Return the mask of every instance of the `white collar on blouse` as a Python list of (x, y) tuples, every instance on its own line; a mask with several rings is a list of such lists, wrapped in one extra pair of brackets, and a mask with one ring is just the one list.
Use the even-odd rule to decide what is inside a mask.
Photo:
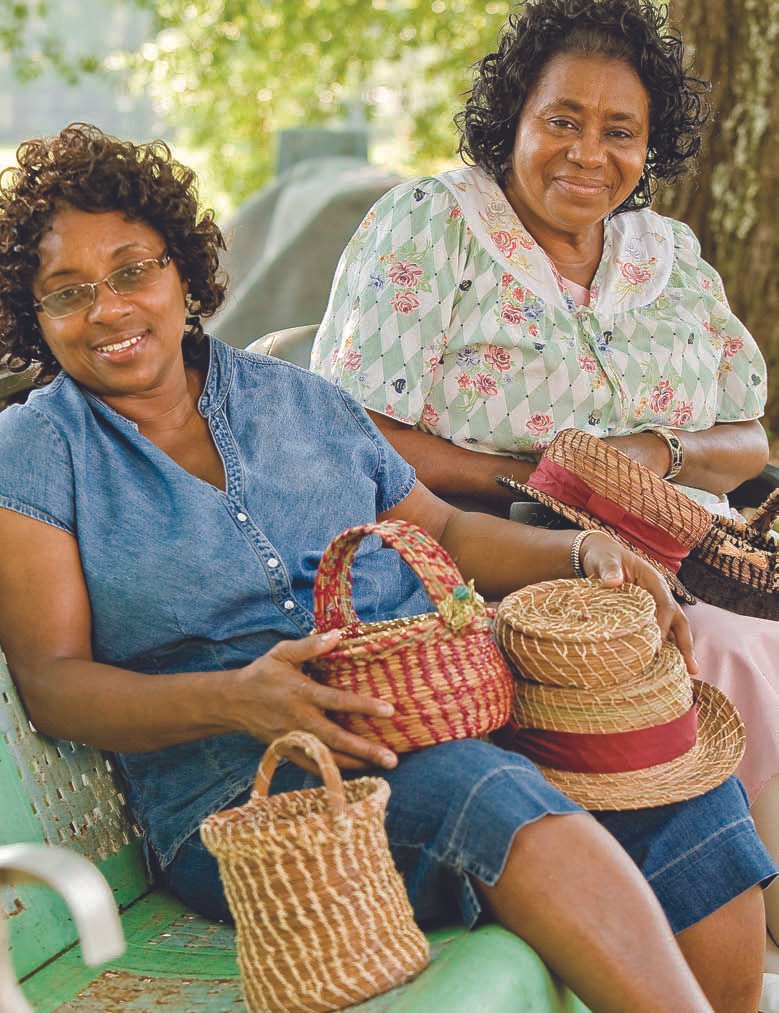
[[(476, 167), (465, 167), (436, 176), (450, 190), (460, 206), (464, 219), (478, 241), (495, 259), (497, 263), (543, 300), (575, 314), (578, 309), (556, 267), (524, 227), (495, 180)], [(641, 211), (620, 213), (605, 222), (603, 254), (591, 287), (590, 309), (600, 314), (623, 313), (649, 304), (659, 296), (668, 282), (673, 264), (673, 234), (669, 220), (645, 208)]]

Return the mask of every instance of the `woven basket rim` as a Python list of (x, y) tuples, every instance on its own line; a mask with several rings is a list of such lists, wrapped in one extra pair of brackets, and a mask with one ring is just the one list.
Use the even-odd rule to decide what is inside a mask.
[[(322, 785), (259, 797), (253, 790), (247, 803), (211, 814), (202, 821), (201, 829), (205, 828), (208, 834), (217, 836), (245, 822), (247, 833), (255, 834), (264, 830), (279, 835), (300, 833), (302, 825), (319, 830), (332, 830), (333, 817), (328, 808), (327, 789)], [(363, 777), (345, 780), (343, 784), (346, 800), (346, 815), (361, 818), (376, 818), (371, 810), (383, 807), (390, 795), (390, 784), (381, 776), (367, 775)], [(312, 807), (296, 813), (290, 809), (293, 800)], [(349, 798), (363, 789), (368, 790), (357, 798)], [(261, 814), (266, 815), (262, 823), (253, 819)], [(285, 814), (284, 806), (291, 811)]]
[[(510, 610), (521, 610), (526, 599), (539, 594), (543, 597), (559, 597), (569, 592), (579, 591), (582, 598), (590, 588), (600, 588), (601, 582), (595, 578), (575, 579), (563, 578), (536, 583), (511, 593), (501, 602), (496, 617), (496, 624), (508, 626), (515, 634), (539, 641), (562, 642), (580, 641), (588, 643), (599, 643), (617, 641), (644, 631), (646, 627), (656, 621), (653, 603), (651, 613), (643, 616), (636, 615), (636, 619), (615, 629), (604, 626), (602, 614), (592, 618), (598, 628), (588, 629), (580, 620), (568, 628), (557, 626), (551, 631), (541, 616), (535, 623), (521, 615), (515, 616)], [(622, 594), (631, 599), (645, 609), (652, 600), (648, 591), (636, 585), (627, 583), (620, 587), (604, 589), (613, 594)]]
[(393, 635), (392, 650), (396, 652), (408, 647), (424, 643), (425, 639), (421, 634), (429, 635), (431, 639), (443, 634), (453, 639), (488, 635), (490, 623), (488, 615), (477, 616), (468, 624), (455, 632), (450, 630), (439, 612), (430, 612), (408, 617), (359, 624), (357, 636), (343, 636), (334, 648), (321, 658), (328, 664), (340, 660), (387, 651), (387, 645), (376, 639), (385, 633)]

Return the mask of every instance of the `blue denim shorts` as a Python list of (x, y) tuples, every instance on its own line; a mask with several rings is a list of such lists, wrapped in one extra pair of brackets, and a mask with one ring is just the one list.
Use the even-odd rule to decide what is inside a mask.
[[(500, 878), (516, 832), (546, 815), (582, 812), (581, 808), (549, 784), (529, 759), (482, 741), (464, 740), (439, 745), (401, 758), (396, 770), (379, 772), (392, 786), (385, 824), (393, 857), (404, 878), (417, 921), (458, 917), (471, 928), (483, 913), (472, 879), (492, 886)], [(767, 885), (777, 870), (754, 829), (744, 789), (734, 777), (717, 788), (689, 801), (642, 810), (592, 813), (595, 818), (618, 840), (639, 866), (661, 903), (674, 933), (689, 927), (755, 884)], [(215, 862), (195, 833), (186, 840), (162, 875), (170, 888), (190, 908), (212, 919), (231, 920)], [(273, 778), (272, 793), (319, 785), (318, 779), (289, 763), (282, 764)], [(246, 791), (228, 806), (244, 804), (249, 795)]]

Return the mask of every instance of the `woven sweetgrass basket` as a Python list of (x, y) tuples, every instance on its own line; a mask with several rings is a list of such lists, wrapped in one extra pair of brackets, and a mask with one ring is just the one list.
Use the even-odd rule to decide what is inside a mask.
[[(340, 533), (323, 553), (313, 592), (316, 633), (338, 628), (346, 631), (335, 649), (307, 664), (312, 675), (330, 686), (387, 700), (395, 705), (393, 717), (378, 719), (356, 714), (337, 713), (335, 720), (351, 731), (400, 752), (414, 751), (436, 743), (469, 737), (479, 737), (503, 725), (509, 719), (513, 689), (512, 676), (490, 633), (493, 613), (464, 581), (452, 558), (427, 532), (402, 520), (365, 524)], [(361, 540), (373, 533), (397, 551), (419, 576), (438, 611), (407, 618), (381, 622), (361, 623), (351, 601), (351, 564)]]
[(547, 581), (527, 586), (507, 596), (499, 605), (495, 621), (496, 637), (510, 663), (527, 679), (560, 686), (579, 686), (583, 670), (587, 672), (592, 685), (617, 685), (637, 676), (645, 669), (660, 647), (661, 635), (656, 621), (654, 600), (648, 592), (635, 585), (627, 584), (617, 589), (604, 587), (598, 579), (590, 578), (584, 580), (564, 579)]
[[(201, 826), (202, 840), (217, 859), (227, 899), (236, 923), (238, 958), (245, 1001), (251, 1013), (320, 1013), (356, 1004), (402, 983), (420, 972), (430, 959), (427, 939), (415, 923), (403, 882), (393, 863), (383, 822), (390, 790), (386, 780), (367, 776), (344, 783), (328, 749), (313, 734), (292, 732), (275, 741), (264, 754), (248, 804), (209, 816)], [(318, 763), (325, 786), (268, 796), (269, 783), (283, 750), (302, 749)]]
[(712, 526), (681, 566), (680, 575), (686, 586), (702, 600), (739, 614), (779, 621), (779, 541), (769, 533), (779, 514), (779, 488), (761, 505), (747, 524), (725, 518), (715, 518)]
[[(577, 527), (598, 529), (607, 533), (652, 565), (664, 576), (674, 594), (679, 600), (692, 604), (695, 598), (676, 575), (674, 567), (662, 560), (641, 538), (659, 532), (673, 540), (681, 556), (697, 545), (712, 526), (712, 514), (674, 486), (601, 439), (582, 431), (567, 428), (558, 433), (544, 451), (542, 461), (562, 469), (587, 487), (586, 504), (565, 501), (571, 490), (563, 490), (554, 495), (534, 487), (532, 474), (527, 484), (518, 484), (509, 478), (499, 477), (498, 482), (527, 498), (540, 502)], [(628, 522), (628, 517), (641, 520), (640, 529)]]

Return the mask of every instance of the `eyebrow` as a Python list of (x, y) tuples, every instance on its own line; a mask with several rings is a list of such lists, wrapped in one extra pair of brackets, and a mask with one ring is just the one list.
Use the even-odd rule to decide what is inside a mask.
[[(585, 106), (581, 103), (574, 99), (566, 98), (560, 98), (546, 104), (539, 112), (540, 115), (546, 114), (560, 108), (569, 109), (574, 112), (581, 112), (585, 111)], [(606, 112), (606, 118), (614, 122), (629, 122), (640, 125), (640, 119), (632, 113), (616, 110)]]
[[(43, 285), (55, 279), (62, 278), (66, 278), (78, 273), (75, 268), (64, 267), (45, 275), (41, 278), (39, 283)], [(123, 255), (132, 250), (141, 250), (143, 244), (136, 242), (133, 242), (124, 244), (113, 251), (111, 255), (112, 259), (120, 259)]]

